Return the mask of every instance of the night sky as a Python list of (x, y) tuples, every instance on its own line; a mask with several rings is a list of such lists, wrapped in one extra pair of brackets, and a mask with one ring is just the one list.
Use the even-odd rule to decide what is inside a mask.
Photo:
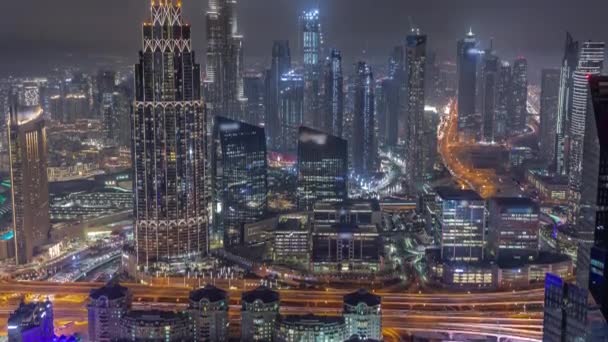
[[(608, 41), (608, 1), (603, 0), (330, 0), (239, 0), (239, 22), (245, 38), (245, 53), (249, 62), (263, 62), (268, 61), (272, 39), (289, 39), (295, 49), (296, 44), (297, 16), (305, 8), (317, 6), (321, 9), (326, 46), (341, 48), (347, 62), (362, 58), (378, 63), (384, 63), (392, 46), (402, 42), (409, 27), (408, 17), (429, 36), (429, 45), (444, 59), (454, 59), (456, 42), (471, 26), (485, 45), (494, 37), (494, 46), (499, 56), (508, 59), (521, 55), (528, 57), (533, 70), (545, 66), (557, 66), (561, 58), (566, 29), (571, 31), (576, 39), (583, 40), (591, 39)], [(20, 68), (25, 61), (42, 65), (67, 53), (123, 56), (135, 61), (141, 44), (140, 39), (141, 22), (148, 17), (149, 0), (4, 0), (0, 12), (0, 72), (5, 73), (12, 68)], [(207, 0), (183, 0), (186, 18), (193, 24), (194, 47), (203, 63), (205, 42), (204, 13), (207, 7)]]

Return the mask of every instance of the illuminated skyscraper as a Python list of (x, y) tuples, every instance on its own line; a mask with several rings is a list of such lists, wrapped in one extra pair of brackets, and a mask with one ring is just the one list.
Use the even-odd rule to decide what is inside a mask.
[(475, 121), (476, 75), (478, 59), (477, 42), (476, 38), (471, 29), (464, 39), (458, 41), (457, 48), (458, 88), (458, 132), (466, 136), (475, 135)]
[(406, 127), (406, 143), (407, 153), (405, 157), (407, 168), (407, 181), (409, 190), (414, 193), (422, 187), (424, 172), (424, 159), (423, 155), (424, 129), (425, 83), (426, 53), (426, 45), (427, 39), (426, 35), (421, 34), (419, 29), (413, 29), (406, 39), (406, 61), (407, 83), (407, 108), (408, 124)]
[(337, 137), (342, 137), (343, 131), (344, 96), (343, 83), (342, 58), (340, 50), (332, 49), (331, 53), (326, 62), (324, 76), (325, 80), (324, 89), (324, 109), (322, 112), (324, 116), (323, 125), (319, 128), (325, 132), (333, 135)]
[(207, 200), (205, 194), (205, 112), (200, 89), (200, 67), (195, 61), (195, 55), (191, 48), (190, 25), (183, 22), (181, 2), (176, 3), (172, 0), (165, 0), (153, 3), (151, 7), (151, 19), (143, 25), (143, 49), (140, 53), (140, 61), (135, 67), (135, 98), (132, 118), (133, 134), (134, 202), (134, 236), (139, 266), (149, 266), (155, 262), (177, 261), (206, 254), (208, 249), (207, 232)]
[(494, 55), (492, 50), (490, 49), (485, 51), (481, 63), (480, 88), (482, 121), (481, 130), (481, 140), (487, 142), (494, 142), (496, 139), (496, 120), (498, 96), (497, 88), (499, 81), (499, 61), (498, 57)]
[(265, 79), (266, 87), (266, 109), (265, 124), (266, 132), (269, 143), (269, 148), (273, 149), (277, 149), (280, 142), (281, 127), (279, 119), (280, 88), (282, 76), (291, 70), (291, 55), (288, 41), (284, 40), (278, 40), (273, 42), (272, 53), (272, 61), (271, 68), (267, 70)]
[(374, 81), (371, 66), (364, 62), (357, 62), (356, 67), (354, 98), (354, 109), (352, 147), (353, 155), (352, 165), (355, 172), (360, 175), (367, 175), (376, 171), (377, 155), (375, 136), (375, 120)]
[(244, 92), (247, 102), (245, 108), (244, 122), (260, 126), (264, 125), (265, 111), (266, 109), (264, 100), (265, 98), (265, 86), (263, 76), (261, 73), (246, 73), (243, 78)]
[(341, 202), (347, 199), (348, 146), (346, 140), (302, 126), (299, 130), (298, 157), (298, 207), (302, 210), (311, 211), (316, 201), (324, 201)]
[(505, 139), (507, 135), (508, 109), (509, 105), (511, 84), (512, 78), (511, 66), (508, 62), (502, 61), (499, 66), (498, 77), (496, 87), (496, 110), (494, 120), (494, 125), (495, 129), (494, 134), (495, 141), (501, 141)]
[(48, 147), (43, 111), (40, 105), (40, 98), (38, 86), (31, 84), (25, 84), (14, 90), (8, 121), (8, 137), (12, 199), (13, 227), (16, 265), (22, 265), (32, 261), (37, 248), (48, 242), (50, 228), (49, 207), (49, 196), (47, 172)]
[(556, 122), (558, 111), (560, 76), (560, 70), (556, 69), (543, 69), (541, 76), (540, 114), (539, 150), (542, 159), (549, 163), (553, 163), (555, 150), (556, 126)]
[(208, 107), (212, 115), (221, 115), (236, 119), (241, 119), (242, 111), (242, 102), (244, 101), (243, 80), (243, 36), (239, 33), (237, 15), (237, 0), (209, 0), (209, 8), (206, 15), (207, 31), (207, 63), (206, 67), (205, 92)]
[(568, 198), (572, 222), (577, 223), (582, 179), (583, 145), (585, 133), (585, 124), (588, 113), (588, 85), (590, 76), (601, 74), (603, 68), (604, 58), (604, 50), (605, 44), (602, 42), (593, 42), (590, 41), (582, 43), (577, 67), (573, 73), (573, 86), (572, 103), (569, 124), (569, 147), (568, 170)]
[(511, 94), (510, 103), (508, 110), (508, 127), (511, 132), (522, 132), (525, 130), (527, 122), (527, 89), (528, 85), (527, 74), (527, 61), (524, 57), (519, 57), (513, 62), (510, 96)]
[(279, 127), (279, 135), (276, 139), (277, 143), (276, 147), (283, 152), (295, 152), (297, 148), (298, 132), (298, 128), (303, 124), (304, 116), (304, 100), (305, 84), (303, 76), (293, 71), (290, 71), (281, 76), (279, 87), (279, 109), (278, 113)]
[(301, 50), (303, 54), (303, 59), (305, 86), (305, 112), (304, 121), (306, 124), (325, 131), (325, 117), (330, 113), (324, 113), (321, 107), (320, 94), (322, 75), (321, 51), (322, 37), (321, 25), (318, 8), (313, 10), (304, 11), (300, 17), (301, 37)]
[(212, 175), (213, 206), (214, 210), (213, 231), (211, 238), (212, 248), (242, 244), (242, 229), (244, 224), (254, 222), (262, 218), (266, 214), (268, 193), (267, 176), (266, 140), (264, 129), (259, 127), (222, 117), (215, 117), (213, 134)]
[(560, 71), (560, 81), (558, 99), (558, 108), (556, 122), (556, 133), (554, 159), (555, 169), (557, 176), (567, 176), (568, 172), (569, 148), (569, 123), (572, 104), (573, 84), (573, 74), (578, 64), (579, 44), (576, 40), (575, 42), (570, 34), (567, 32), (564, 56)]

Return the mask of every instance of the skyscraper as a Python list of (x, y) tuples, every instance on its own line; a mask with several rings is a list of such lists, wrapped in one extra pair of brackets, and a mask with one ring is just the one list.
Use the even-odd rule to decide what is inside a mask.
[(510, 93), (512, 77), (512, 70), (511, 66), (508, 62), (502, 61), (499, 66), (498, 77), (496, 88), (496, 110), (494, 120), (494, 125), (495, 129), (494, 134), (495, 141), (501, 141), (505, 139), (507, 135), (508, 112), (510, 97)]
[(466, 137), (475, 136), (475, 116), (476, 110), (475, 106), (476, 100), (476, 73), (479, 54), (477, 48), (477, 40), (471, 29), (464, 39), (458, 40), (457, 49), (458, 89), (458, 132)]
[(301, 50), (303, 54), (304, 77), (305, 83), (305, 94), (304, 101), (305, 105), (304, 120), (305, 123), (319, 129), (326, 130), (325, 123), (325, 117), (329, 114), (323, 112), (319, 96), (321, 92), (322, 66), (320, 57), (321, 53), (322, 35), (320, 18), (318, 9), (311, 9), (303, 12), (300, 17), (301, 37)]
[(494, 142), (496, 139), (496, 126), (497, 122), (496, 118), (497, 110), (498, 94), (497, 90), (499, 81), (499, 60), (497, 56), (495, 56), (492, 50), (488, 48), (482, 58), (481, 65), (480, 85), (481, 107), (480, 109), (482, 117), (481, 134), (481, 140), (485, 142)]
[(13, 228), (15, 247), (15, 261), (18, 266), (32, 261), (37, 248), (48, 242), (50, 228), (49, 207), (49, 196), (47, 172), (48, 147), (43, 110), (40, 104), (40, 96), (38, 86), (31, 84), (24, 84), (13, 91), (8, 123), (8, 135), (13, 221)]
[(573, 84), (573, 73), (578, 64), (579, 50), (579, 43), (573, 39), (569, 32), (566, 36), (565, 50), (560, 72), (560, 81), (558, 99), (558, 109), (556, 122), (555, 161), (554, 160), (556, 174), (559, 176), (567, 176), (568, 172), (569, 148), (569, 123), (572, 104)]
[(265, 88), (263, 76), (261, 73), (246, 73), (243, 78), (244, 90), (244, 94), (247, 99), (243, 121), (251, 124), (260, 126), (264, 124), (266, 112), (265, 101)]
[(135, 67), (135, 99), (132, 115), (134, 171), (134, 233), (138, 265), (149, 266), (157, 261), (183, 260), (187, 257), (193, 257), (206, 254), (208, 249), (207, 232), (207, 206), (205, 192), (205, 112), (200, 89), (200, 67), (195, 62), (195, 55), (191, 48), (190, 25), (183, 22), (181, 3), (170, 0), (151, 3), (151, 20), (143, 25), (143, 49), (140, 53), (140, 61)]
[(492, 198), (489, 203), (489, 235), (487, 241), (488, 249), (494, 258), (504, 260), (520, 260), (529, 261), (534, 259), (538, 255), (539, 247), (539, 232), (540, 226), (538, 205), (529, 198), (521, 197), (503, 197), (499, 198)]
[(585, 131), (585, 124), (588, 113), (588, 87), (589, 77), (593, 75), (599, 75), (603, 69), (605, 44), (602, 42), (595, 42), (587, 41), (582, 44), (579, 57), (578, 64), (573, 73), (573, 86), (572, 103), (569, 124), (569, 147), (568, 170), (568, 198), (572, 222), (576, 223), (578, 215), (582, 177), (583, 146)]
[(518, 57), (513, 64), (512, 72), (511, 89), (510, 93), (511, 95), (508, 116), (509, 131), (514, 132), (522, 132), (526, 129), (528, 111), (527, 110), (527, 89), (528, 85), (527, 74), (527, 60), (523, 57)]
[(342, 63), (342, 58), (340, 50), (332, 49), (330, 56), (326, 59), (324, 75), (324, 107), (322, 112), (324, 116), (324, 120), (322, 120), (322, 126), (318, 128), (337, 137), (342, 137), (343, 131), (344, 97)]
[(299, 130), (298, 155), (298, 207), (302, 210), (310, 211), (317, 201), (343, 202), (347, 197), (348, 148), (346, 140), (315, 130), (302, 126)]
[(266, 214), (268, 190), (267, 179), (267, 160), (266, 141), (264, 129), (259, 127), (222, 117), (215, 117), (213, 136), (211, 178), (212, 183), (214, 219), (213, 220), (213, 233), (210, 240), (212, 249), (223, 246), (233, 246), (242, 243), (242, 232), (243, 224), (254, 222)]
[(237, 0), (209, 0), (209, 9), (206, 15), (207, 31), (207, 63), (206, 67), (205, 92), (208, 107), (212, 115), (221, 115), (241, 120), (241, 104), (244, 98), (243, 89), (243, 38), (238, 29), (237, 11)]
[(405, 94), (406, 82), (405, 59), (405, 49), (403, 45), (399, 45), (394, 48), (389, 59), (388, 70), (388, 79), (384, 80), (382, 84), (382, 94), (386, 99), (386, 119), (381, 122), (385, 127), (379, 130), (383, 132), (385, 146), (396, 146), (400, 132), (404, 135), (407, 127), (407, 115), (403, 115), (406, 104)]
[(553, 163), (555, 156), (555, 149), (556, 127), (558, 111), (560, 76), (560, 70), (556, 69), (543, 69), (541, 75), (540, 115), (539, 150), (542, 159), (548, 163)]
[(280, 80), (279, 91), (279, 109), (278, 113), (279, 127), (279, 135), (277, 139), (276, 148), (284, 152), (296, 153), (298, 136), (298, 128), (303, 124), (304, 118), (304, 102), (305, 84), (303, 76), (292, 70), (282, 75)]
[(267, 70), (265, 79), (266, 87), (266, 109), (265, 126), (270, 149), (274, 149), (278, 148), (280, 134), (279, 108), (280, 90), (282, 76), (291, 70), (291, 55), (288, 41), (284, 40), (279, 40), (273, 42), (272, 53), (272, 61), (271, 68)]
[(374, 90), (374, 81), (371, 66), (364, 62), (358, 62), (356, 65), (354, 104), (353, 133), (352, 145), (353, 157), (352, 163), (354, 171), (360, 175), (367, 175), (376, 171), (377, 153), (375, 138), (375, 113)]
[(426, 45), (427, 39), (426, 35), (421, 34), (419, 29), (414, 28), (406, 38), (406, 61), (407, 83), (407, 108), (408, 124), (406, 128), (406, 142), (407, 152), (406, 156), (408, 170), (407, 171), (407, 181), (408, 187), (411, 193), (415, 193), (422, 187), (424, 172), (423, 144), (424, 130), (425, 83), (426, 55)]

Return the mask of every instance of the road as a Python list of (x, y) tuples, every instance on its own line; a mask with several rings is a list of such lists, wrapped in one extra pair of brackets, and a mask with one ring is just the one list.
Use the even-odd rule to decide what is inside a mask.
[[(543, 288), (516, 292), (482, 293), (469, 294), (457, 293), (397, 293), (375, 292), (382, 297), (383, 325), (388, 333), (427, 332), (439, 331), (445, 333), (464, 334), (476, 334), (484, 336), (506, 336), (522, 340), (539, 341), (542, 336), (542, 322)], [(7, 314), (17, 306), (19, 295), (27, 295), (29, 299), (51, 297), (54, 303), (54, 314), (57, 319), (63, 321), (75, 321), (81, 326), (86, 315), (85, 303), (90, 290), (99, 287), (101, 283), (72, 283), (60, 284), (40, 282), (0, 282), (0, 319), (6, 319)], [(312, 291), (296, 290), (281, 290), (281, 313), (296, 313), (339, 314), (342, 309), (342, 296), (349, 291), (343, 290)], [(186, 287), (149, 286), (138, 284), (123, 284), (131, 289), (136, 307), (160, 306), (169, 309), (185, 309), (190, 289)], [(242, 290), (237, 288), (238, 282), (233, 282), (232, 288), (229, 292), (232, 317), (238, 325), (238, 314)], [(247, 288), (255, 287), (255, 283), (248, 283)]]

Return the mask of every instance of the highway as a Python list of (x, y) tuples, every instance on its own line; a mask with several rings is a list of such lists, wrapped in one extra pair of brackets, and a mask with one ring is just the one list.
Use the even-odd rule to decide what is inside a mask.
[[(511, 338), (530, 341), (539, 341), (542, 336), (542, 322), (543, 288), (516, 292), (478, 293), (473, 294), (461, 293), (400, 293), (376, 292), (382, 299), (383, 325), (387, 334), (395, 333), (404, 334), (415, 332), (430, 333), (438, 331), (448, 334), (467, 334)], [(6, 319), (7, 315), (16, 306), (21, 295), (25, 295), (29, 299), (50, 297), (54, 303), (54, 314), (57, 319), (63, 321), (73, 321), (82, 326), (86, 312), (85, 305), (89, 291), (102, 285), (98, 283), (68, 283), (62, 284), (39, 282), (0, 282), (0, 319)], [(349, 291), (345, 290), (312, 291), (298, 290), (281, 290), (281, 313), (295, 313), (339, 314), (342, 309), (342, 296)], [(185, 309), (191, 288), (185, 287), (151, 286), (138, 284), (123, 284), (132, 290), (135, 307), (159, 306), (168, 309)], [(235, 287), (236, 281), (229, 293), (231, 308), (231, 321), (238, 325), (241, 290)], [(256, 284), (248, 284), (247, 289), (252, 287)]]

